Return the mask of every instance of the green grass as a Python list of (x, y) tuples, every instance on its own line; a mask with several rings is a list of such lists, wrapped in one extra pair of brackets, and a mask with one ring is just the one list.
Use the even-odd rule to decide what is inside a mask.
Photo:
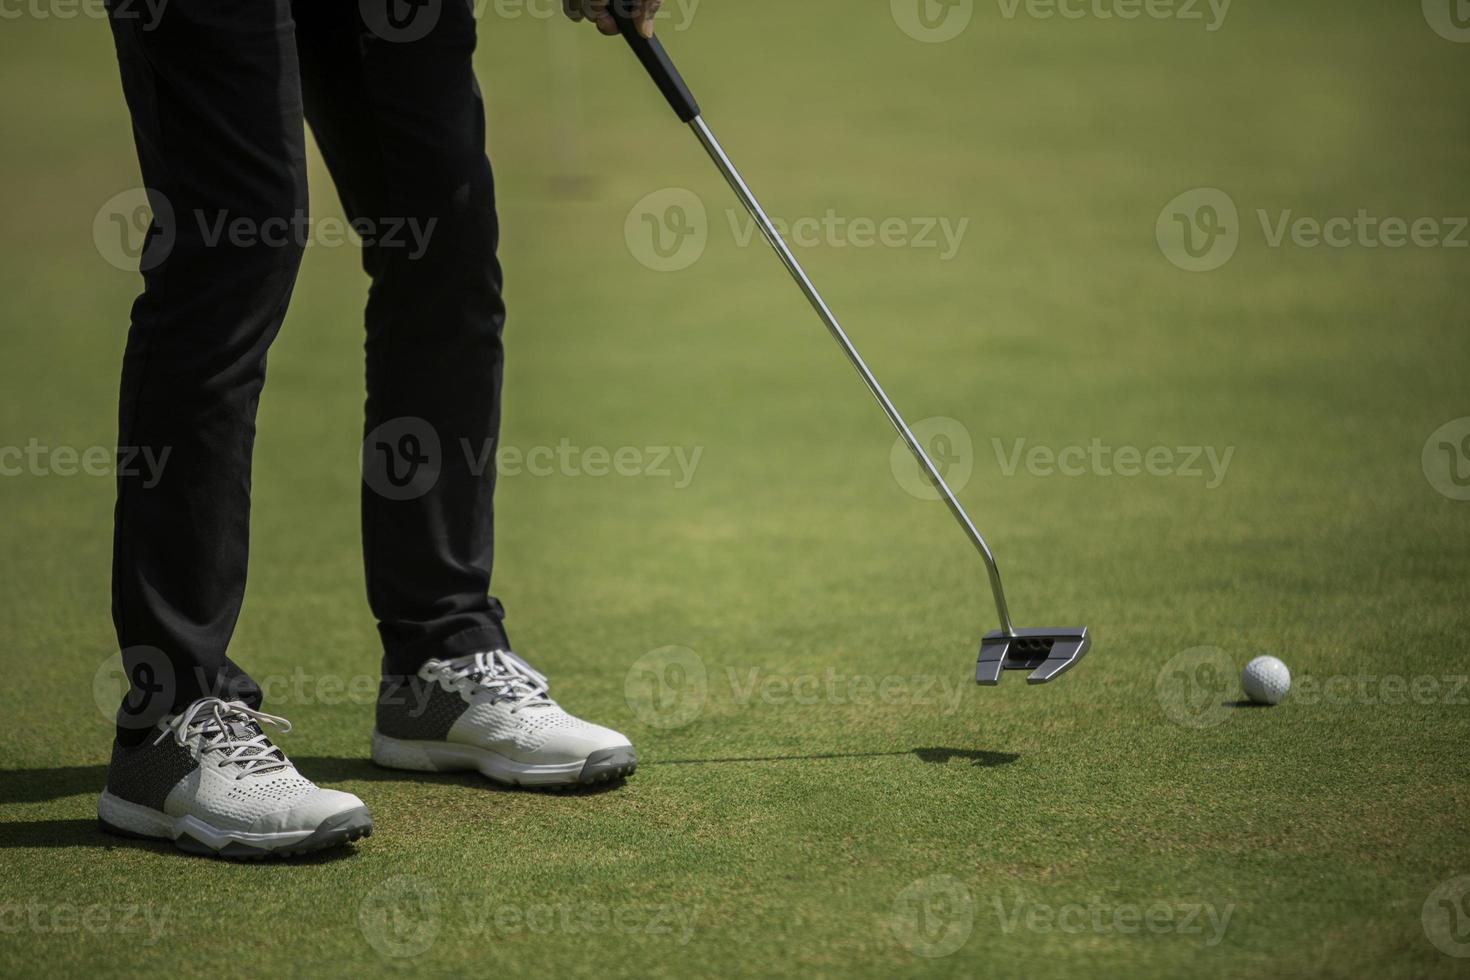
[[(1429, 941), (1420, 914), (1433, 888), (1470, 870), (1470, 706), (1454, 696), (1301, 698), (1199, 728), (1171, 721), (1155, 683), (1177, 653), (1209, 645), (1234, 661), (1274, 651), (1301, 677), (1464, 677), (1470, 504), (1437, 494), (1420, 469), (1423, 443), (1440, 424), (1470, 414), (1467, 250), (1269, 247), (1255, 215), (1470, 215), (1469, 47), (1436, 37), (1415, 4), (1237, 3), (1216, 33), (1197, 22), (1009, 18), (987, 3), (957, 40), (921, 45), (897, 30), (884, 3), (709, 4), (668, 40), (720, 135), (773, 215), (970, 219), (957, 257), (917, 248), (810, 247), (800, 255), (905, 411), (960, 419), (973, 438), (975, 475), (961, 493), (998, 552), (1020, 620), (1089, 623), (1098, 643), (1079, 670), (1047, 688), (969, 686), (977, 635), (993, 624), (980, 568), (939, 505), (907, 496), (889, 473), (891, 434), (769, 253), (731, 240), (726, 189), (618, 44), (575, 31), (581, 78), (557, 83), (549, 64), (556, 21), (484, 17), (480, 61), (503, 213), (510, 319), (506, 444), (701, 448), (694, 478), (517, 476), (502, 481), (497, 581), (519, 649), (550, 673), (565, 705), (630, 733), (643, 765), (623, 788), (580, 797), (505, 792), (468, 778), (411, 778), (365, 762), (371, 705), (322, 686), (372, 675), (378, 659), (361, 581), (356, 510), (363, 281), (354, 249), (312, 249), (272, 364), (260, 421), (251, 581), (233, 657), (284, 686), (267, 706), (298, 726), (281, 741), (310, 775), (368, 800), (378, 832), (354, 850), (292, 864), (238, 866), (117, 843), (94, 829), (110, 734), (90, 682), (112, 651), (107, 585), (112, 484), (106, 477), (0, 476), (0, 848), (0, 973), (98, 976), (143, 971), (331, 975), (541, 972), (602, 975), (1452, 976), (1464, 967)], [(111, 445), (118, 358), (136, 280), (99, 260), (89, 230), (101, 202), (138, 181), (105, 23), (7, 20), (0, 73), (5, 262), (0, 263), (0, 445)], [(1003, 475), (992, 444), (1234, 447), (1226, 478)], [(1165, 201), (1201, 185), (1227, 190), (1241, 212), (1240, 250), (1216, 272), (1183, 273), (1160, 255), (1153, 228)], [(632, 203), (665, 186), (698, 193), (713, 223), (704, 257), (680, 273), (658, 274), (632, 259), (622, 233)], [(706, 671), (706, 700), (686, 725), (663, 727), (624, 694), (635, 661), (668, 645), (688, 648)], [(966, 938), (949, 956), (915, 956), (905, 888), (946, 875), (969, 891), (969, 918), (933, 888), (929, 939)], [(792, 696), (781, 683), (833, 672), (846, 687), (899, 676), (943, 691), (931, 700)], [(162, 930), (52, 928), (57, 914), (138, 905)], [(1227, 918), (1224, 931), (1122, 930), (1132, 912), (1182, 917), (1193, 905)], [(381, 936), (433, 940), (416, 956), (383, 956)], [(316, 212), (339, 213), (320, 164), (313, 171)]]

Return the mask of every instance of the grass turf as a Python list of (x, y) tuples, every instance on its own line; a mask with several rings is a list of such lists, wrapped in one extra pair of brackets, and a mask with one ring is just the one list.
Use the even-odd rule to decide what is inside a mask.
[[(1437, 426), (1468, 413), (1465, 250), (1271, 247), (1256, 215), (1467, 215), (1466, 47), (1436, 37), (1415, 5), (1239, 4), (1213, 33), (1200, 21), (1039, 18), (984, 4), (955, 41), (921, 45), (898, 30), (884, 3), (701, 6), (685, 31), (662, 29), (718, 131), (773, 215), (970, 219), (954, 259), (925, 248), (804, 247), (800, 256), (905, 410), (957, 418), (973, 437), (975, 478), (961, 492), (997, 550), (1021, 622), (1087, 622), (1098, 644), (1078, 671), (1047, 688), (967, 686), (979, 633), (993, 624), (979, 566), (938, 505), (908, 496), (889, 473), (890, 432), (758, 239), (741, 247), (726, 215), (734, 202), (619, 45), (503, 5), (485, 7), (479, 64), (490, 107), (511, 308), (505, 442), (509, 446), (674, 447), (702, 451), (693, 478), (523, 474), (502, 480), (497, 584), (521, 650), (551, 673), (564, 704), (629, 732), (643, 759), (637, 777), (615, 791), (567, 796), (504, 792), (467, 777), (417, 778), (381, 772), (365, 761), (370, 705), (375, 637), (362, 594), (355, 510), (363, 282), (353, 248), (310, 250), (261, 408), (251, 582), (233, 656), (278, 685), (268, 706), (299, 726), (281, 741), (309, 775), (368, 800), (378, 832), (357, 848), (291, 864), (237, 866), (114, 841), (94, 828), (110, 733), (91, 686), (112, 645), (108, 615), (110, 480), (26, 474), (0, 478), (0, 627), (6, 683), (0, 695), (0, 972), (99, 975), (145, 970), (341, 974), (541, 971), (625, 975), (845, 973), (1064, 976), (1456, 975), (1463, 967), (1429, 940), (1420, 913), (1439, 883), (1469, 872), (1466, 696), (1450, 679), (1425, 696), (1383, 696), (1377, 678), (1463, 678), (1470, 505), (1436, 493), (1421, 471), (1420, 449)], [(5, 23), (0, 78), (7, 261), (0, 265), (0, 445), (110, 446), (117, 365), (135, 278), (101, 262), (89, 237), (94, 212), (137, 177), (104, 23), (27, 17)], [(1268, 710), (1217, 709), (1206, 685), (1201, 728), (1171, 719), (1175, 656), (1205, 645), (1234, 661), (1274, 651), (1301, 677), (1376, 680)], [(997, 455), (1027, 446), (1234, 447), (1226, 477), (1005, 474)], [(1160, 255), (1154, 219), (1177, 192), (1221, 187), (1240, 208), (1240, 250), (1216, 272), (1184, 273)], [(631, 257), (623, 227), (633, 202), (665, 186), (692, 189), (710, 215), (705, 255), (676, 275), (651, 272)], [(640, 700), (649, 652), (681, 646), (683, 725)], [(338, 213), (328, 180), (315, 166), (316, 213)]]

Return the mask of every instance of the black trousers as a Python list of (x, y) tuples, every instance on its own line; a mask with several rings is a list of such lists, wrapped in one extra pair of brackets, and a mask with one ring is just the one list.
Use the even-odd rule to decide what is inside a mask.
[(112, 0), (111, 21), (144, 181), (156, 214), (141, 255), (145, 289), (134, 305), (122, 371), (118, 445), (128, 452), (168, 453), (161, 471), (121, 466), (115, 517), (113, 615), (132, 689), (119, 714), (119, 736), (134, 741), (158, 717), (215, 692), (259, 704), (260, 690), (225, 654), (245, 593), (255, 412), (265, 379), (266, 354), (286, 314), (309, 225), (303, 119), (310, 124), (354, 227), (363, 237), (363, 263), (371, 281), (366, 310), (366, 414), (361, 512), (368, 599), (383, 641), (385, 674), (413, 674), (425, 659), (505, 646), (501, 605), (488, 595), (493, 551), (494, 442), (498, 434), (504, 312), (492, 174), (484, 152), (484, 111), (472, 68), (476, 24), (466, 0), (410, 6), (399, 0), (378, 0), (381, 11), (355, 0), (171, 0), (154, 19), (142, 3)]

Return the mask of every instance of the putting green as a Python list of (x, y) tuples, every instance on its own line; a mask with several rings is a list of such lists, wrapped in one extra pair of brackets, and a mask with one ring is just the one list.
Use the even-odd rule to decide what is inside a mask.
[[(94, 217), (138, 180), (106, 25), (90, 16), (7, 19), (0, 75), (5, 241), (0, 369), (0, 475), (0, 711), (0, 973), (484, 974), (1145, 976), (1463, 976), (1470, 908), (1467, 634), (1469, 424), (1467, 46), (1438, 35), (1418, 4), (1272, 3), (1100, 18), (1118, 5), (958, 5), (972, 20), (947, 42), (915, 40), (958, 26), (894, 4), (675, 4), (660, 30), (720, 136), (901, 408), (926, 431), (999, 558), (1019, 625), (1087, 624), (1096, 644), (1077, 669), (1049, 686), (972, 686), (979, 635), (995, 624), (980, 565), (939, 504), (918, 497), (884, 420), (709, 165), (618, 43), (544, 16), (556, 4), (485, 2), (479, 66), (490, 104), (511, 312), (497, 580), (515, 640), (570, 709), (628, 732), (642, 766), (623, 788), (573, 797), (502, 791), (467, 777), (419, 778), (376, 770), (366, 761), (375, 639), (362, 591), (356, 510), (362, 389), (359, 254), (318, 235), (272, 362), (259, 425), (251, 583), (232, 655), (272, 685), (267, 707), (297, 724), (281, 742), (308, 775), (366, 799), (378, 829), (357, 848), (291, 864), (228, 865), (100, 836), (94, 817), (111, 735), (93, 691), (107, 686), (111, 479), (86, 472), (87, 448), (112, 445), (117, 368), (136, 277), (110, 266), (93, 240)], [(1230, 672), (1264, 651), (1289, 663), (1298, 685), (1280, 708), (1243, 709)], [(341, 217), (319, 161), (313, 173), (317, 217)]]

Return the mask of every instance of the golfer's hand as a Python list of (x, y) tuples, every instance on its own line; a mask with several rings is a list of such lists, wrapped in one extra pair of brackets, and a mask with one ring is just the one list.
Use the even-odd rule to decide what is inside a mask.
[(591, 20), (602, 34), (611, 36), (619, 33), (616, 23), (608, 10), (609, 2), (621, 4), (619, 10), (628, 10), (643, 37), (650, 38), (654, 31), (653, 18), (664, 0), (563, 0), (564, 11), (573, 21)]

